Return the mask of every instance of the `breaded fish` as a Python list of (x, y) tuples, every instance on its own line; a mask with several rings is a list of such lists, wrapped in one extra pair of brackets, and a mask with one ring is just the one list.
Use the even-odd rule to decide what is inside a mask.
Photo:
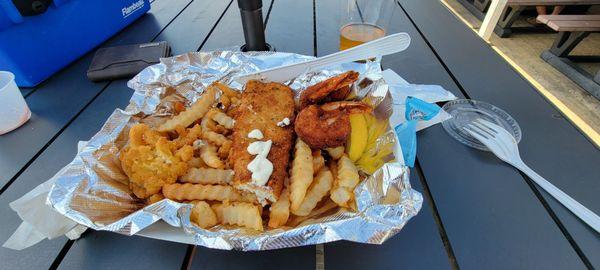
[[(264, 203), (268, 201), (275, 202), (280, 194), (285, 180), (288, 176), (287, 170), (293, 138), (293, 125), (284, 126), (279, 123), (286, 118), (290, 120), (294, 119), (294, 102), (292, 89), (280, 83), (264, 83), (257, 81), (249, 81), (246, 85), (241, 97), (241, 103), (235, 114), (235, 122), (233, 136), (233, 146), (230, 158), (235, 173), (234, 184), (236, 188), (256, 194), (260, 201)], [(252, 172), (248, 170), (247, 166), (255, 158), (247, 150), (248, 145), (257, 140), (248, 138), (248, 133), (255, 129), (260, 130), (264, 137), (261, 141), (272, 140), (272, 145), (267, 158), (273, 165), (273, 171), (265, 186), (260, 186), (253, 183), (252, 178)]]

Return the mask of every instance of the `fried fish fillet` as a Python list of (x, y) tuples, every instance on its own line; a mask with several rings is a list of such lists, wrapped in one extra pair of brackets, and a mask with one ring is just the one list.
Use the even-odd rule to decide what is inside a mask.
[[(233, 136), (233, 147), (230, 159), (235, 173), (234, 180), (234, 186), (239, 189), (253, 193), (265, 204), (267, 200), (273, 202), (277, 201), (283, 187), (284, 181), (288, 174), (287, 170), (293, 138), (293, 129), (292, 125), (282, 126), (277, 126), (284, 118), (294, 119), (294, 102), (292, 89), (280, 83), (264, 83), (257, 81), (249, 81), (246, 85), (241, 97), (241, 103), (235, 114), (235, 122)], [(255, 158), (247, 150), (248, 145), (257, 140), (248, 138), (248, 133), (255, 129), (261, 130), (264, 137), (261, 141), (272, 140), (272, 145), (267, 158), (273, 165), (273, 171), (265, 186), (260, 186), (253, 183), (252, 172), (248, 170), (247, 166)]]

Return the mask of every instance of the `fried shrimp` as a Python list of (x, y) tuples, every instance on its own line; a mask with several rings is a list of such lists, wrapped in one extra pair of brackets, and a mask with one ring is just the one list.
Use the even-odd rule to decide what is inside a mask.
[(367, 113), (373, 111), (370, 106), (362, 102), (340, 101), (327, 103), (320, 106), (316, 105), (311, 105), (303, 109), (297, 116), (295, 124), (295, 130), (298, 136), (313, 149), (323, 149), (329, 147), (335, 147), (343, 145), (346, 141), (351, 129), (349, 117), (348, 115), (352, 113)]
[(312, 104), (316, 104), (321, 102), (336, 101), (343, 100), (351, 92), (351, 85), (359, 78), (359, 73), (354, 71), (349, 71), (308, 87), (300, 96), (300, 108), (304, 108)]

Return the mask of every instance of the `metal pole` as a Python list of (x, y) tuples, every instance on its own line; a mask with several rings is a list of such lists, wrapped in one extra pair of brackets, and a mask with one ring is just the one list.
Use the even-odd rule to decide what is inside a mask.
[(262, 0), (238, 0), (238, 5), (240, 10), (244, 34), (246, 45), (243, 47), (245, 51), (264, 51), (269, 49), (265, 41), (264, 29), (262, 13)]

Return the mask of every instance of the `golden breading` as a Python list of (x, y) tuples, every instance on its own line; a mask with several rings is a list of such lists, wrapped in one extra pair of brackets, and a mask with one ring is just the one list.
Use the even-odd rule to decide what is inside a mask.
[(186, 162), (182, 161), (180, 157), (172, 152), (170, 143), (165, 137), (160, 137), (157, 141), (155, 145), (128, 145), (121, 151), (120, 158), (122, 167), (124, 171), (130, 179), (130, 188), (137, 197), (143, 199), (147, 198), (154, 194), (160, 192), (163, 185), (176, 182), (177, 178), (186, 173), (188, 166)]
[[(287, 170), (293, 138), (293, 131), (292, 126), (281, 127), (276, 124), (285, 118), (294, 119), (294, 102), (292, 89), (280, 83), (264, 83), (257, 81), (248, 81), (241, 96), (241, 103), (235, 114), (235, 122), (233, 136), (233, 149), (230, 159), (235, 172), (234, 185), (239, 189), (254, 193), (261, 200), (277, 201), (283, 186), (284, 180), (288, 175)], [(258, 128), (264, 135), (263, 141), (272, 140), (272, 146), (267, 158), (273, 165), (273, 171), (265, 187), (254, 185), (252, 181), (252, 173), (247, 169), (247, 165), (253, 160), (254, 156), (248, 153), (247, 148), (249, 144), (256, 140), (248, 138), (248, 132)]]

